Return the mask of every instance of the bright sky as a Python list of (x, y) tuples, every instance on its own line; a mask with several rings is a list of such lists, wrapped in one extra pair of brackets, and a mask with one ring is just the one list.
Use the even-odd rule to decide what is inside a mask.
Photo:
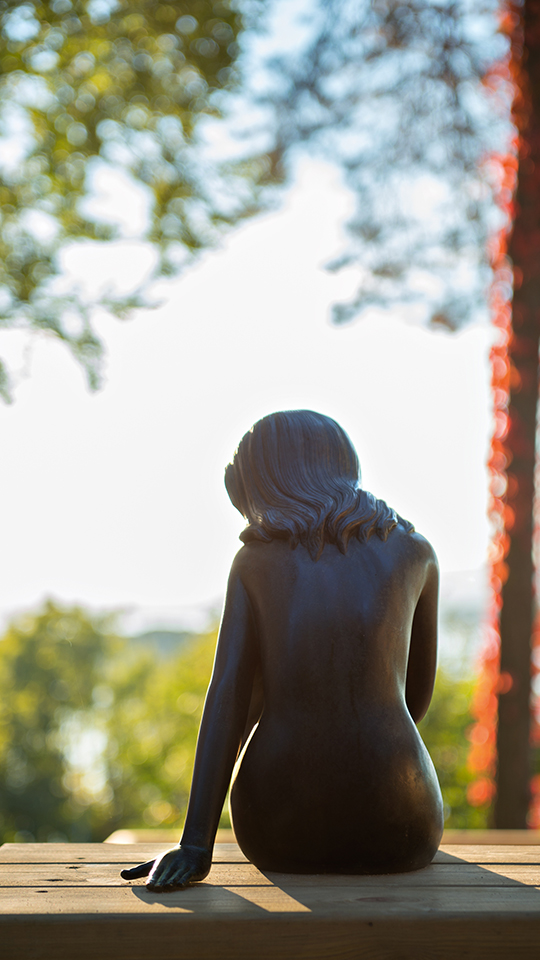
[[(472, 570), (484, 563), (488, 539), (485, 462), (490, 429), (488, 354), (491, 333), (487, 326), (474, 326), (457, 336), (406, 325), (399, 317), (375, 313), (344, 328), (329, 325), (330, 304), (353, 293), (355, 272), (331, 275), (321, 266), (341, 248), (341, 225), (353, 202), (330, 167), (306, 161), (284, 207), (233, 232), (220, 250), (210, 252), (183, 277), (167, 285), (167, 299), (158, 310), (143, 311), (126, 323), (104, 317), (99, 324), (107, 344), (106, 385), (98, 395), (87, 392), (82, 374), (61, 345), (44, 337), (33, 350), (31, 376), (20, 384), (12, 407), (0, 406), (2, 534), (0, 618), (37, 605), (48, 595), (64, 603), (79, 602), (92, 608), (132, 610), (131, 627), (182, 625), (193, 611), (219, 603), (244, 521), (227, 500), (222, 472), (244, 432), (260, 417), (276, 409), (311, 408), (335, 417), (349, 433), (359, 452), (364, 486), (383, 498), (433, 542), (443, 571)], [(126, 243), (123, 249), (124, 262), (131, 263), (137, 252)]]

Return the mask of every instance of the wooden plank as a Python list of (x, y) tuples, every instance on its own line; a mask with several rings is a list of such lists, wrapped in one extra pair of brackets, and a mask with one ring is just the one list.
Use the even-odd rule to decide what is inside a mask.
[[(0, 849), (0, 864), (19, 863), (38, 863), (54, 865), (64, 863), (116, 863), (120, 869), (157, 856), (165, 849), (161, 844), (135, 844), (131, 845), (105, 844), (4, 844)], [(465, 863), (480, 865), (514, 864), (531, 865), (540, 865), (540, 846), (534, 845), (497, 846), (481, 845), (449, 845), (440, 849), (434, 859), (434, 865)], [(214, 850), (214, 863), (248, 863), (236, 844), (218, 844)]]
[[(494, 829), (447, 829), (443, 831), (442, 844), (464, 843), (505, 845), (528, 844), (540, 843), (540, 830)], [(178, 828), (174, 829), (150, 828), (146, 827), (142, 829), (121, 829), (115, 831), (103, 841), (109, 843), (145, 843), (154, 842), (165, 843), (173, 845), (177, 843), (181, 832)], [(227, 843), (236, 842), (233, 829), (219, 829), (216, 836), (216, 843)]]
[[(46, 957), (62, 960), (145, 960), (157, 952), (168, 960), (284, 960), (428, 960), (508, 960), (508, 926), (498, 920), (426, 923), (422, 925), (409, 921), (357, 922), (334, 923), (328, 920), (315, 924), (304, 917), (289, 919), (285, 925), (272, 920), (247, 922), (242, 924), (224, 920), (203, 924), (196, 921), (183, 921), (180, 929), (176, 915), (135, 921), (121, 928), (112, 919), (94, 918), (83, 923), (52, 923), (38, 931), (30, 924), (12, 931), (7, 928), (8, 938), (3, 941), (4, 960), (42, 960)], [(530, 960), (537, 955), (539, 929), (537, 923), (524, 921), (515, 928), (511, 949), (512, 960)]]
[(263, 874), (246, 861), (234, 844), (216, 849), (216, 862), (207, 881), (161, 897), (147, 890), (143, 881), (129, 884), (119, 878), (119, 868), (156, 855), (164, 845), (146, 843), (130, 845), (12, 844), (0, 848), (0, 936), (2, 960), (147, 960), (156, 950), (168, 960), (356, 960), (529, 960), (537, 956), (540, 939), (540, 858), (538, 845), (445, 845), (429, 868), (409, 874), (371, 877)]
[[(170, 845), (161, 843), (123, 844), (111, 844), (91, 843), (87, 844), (51, 843), (29, 843), (21, 844), (7, 843), (0, 846), (0, 863), (45, 863), (90, 862), (101, 863), (114, 862), (128, 866), (142, 862), (157, 856), (169, 849)], [(213, 857), (214, 862), (247, 862), (246, 858), (237, 845), (238, 844), (216, 844)]]
[[(135, 864), (159, 855), (170, 846), (159, 843), (123, 844), (83, 844), (29, 843), (21, 844), (7, 843), (0, 846), (0, 863), (40, 862), (44, 863), (77, 862), (114, 862), (124, 864)], [(441, 846), (434, 859), (434, 863), (453, 862), (456, 858), (470, 863), (540, 863), (540, 844), (518, 845), (449, 844)], [(215, 844), (213, 862), (248, 862), (236, 843), (232, 844)]]
[[(448, 829), (443, 832), (442, 844), (464, 843), (485, 844), (523, 844), (527, 845), (540, 842), (540, 830)], [(137, 843), (158, 842), (173, 845), (179, 840), (180, 829), (142, 828), (144, 829), (122, 829), (113, 832), (104, 842), (109, 843)], [(220, 829), (217, 834), (216, 843), (235, 842), (235, 837), (232, 829)]]
[(19, 922), (48, 917), (115, 915), (121, 920), (134, 915), (166, 915), (171, 911), (205, 918), (209, 921), (218, 917), (229, 917), (238, 920), (262, 916), (268, 913), (310, 913), (316, 918), (350, 919), (354, 918), (368, 920), (397, 917), (416, 919), (421, 922), (428, 918), (449, 919), (503, 916), (507, 919), (525, 917), (537, 919), (540, 925), (540, 888), (516, 883), (510, 886), (474, 887), (417, 886), (406, 884), (395, 888), (380, 882), (369, 887), (354, 887), (295, 883), (261, 884), (251, 886), (215, 885), (203, 882), (183, 890), (160, 896), (147, 890), (144, 885), (119, 887), (115, 884), (108, 887), (98, 886), (62, 887), (44, 884), (36, 887), (4, 887), (0, 900), (0, 938), (3, 923), (18, 916)]
[(540, 863), (540, 845), (517, 845), (513, 846), (507, 845), (498, 846), (494, 845), (449, 845), (441, 847), (435, 857), (433, 862), (450, 862), (457, 859), (470, 863), (482, 864), (495, 863), (523, 863), (536, 864)]
[[(57, 883), (63, 886), (83, 886), (88, 884), (108, 886), (115, 885), (124, 887), (128, 882), (120, 877), (121, 863), (86, 863), (34, 864), (29, 863), (4, 865), (0, 875), (0, 891), (7, 886), (36, 886)], [(217, 885), (236, 884), (241, 885), (268, 884), (273, 883), (248, 862), (236, 864), (218, 863), (213, 865), (207, 882)], [(132, 881), (143, 886), (145, 880)]]
[(442, 845), (455, 844), (468, 844), (513, 845), (524, 844), (522, 845), (540, 844), (540, 830), (529, 830), (495, 829), (490, 830), (478, 829), (448, 829), (443, 832)]
[[(540, 887), (540, 865), (518, 864), (497, 864), (477, 865), (457, 861), (452, 863), (432, 865), (412, 874), (399, 874), (382, 876), (310, 875), (291, 875), (271, 873), (262, 873), (249, 863), (215, 863), (206, 882), (216, 886), (284, 885), (289, 884), (318, 887), (343, 887), (363, 889), (370, 889), (374, 883), (390, 888), (400, 888), (404, 883), (416, 886), (506, 886), (518, 884)], [(66, 887), (83, 886), (88, 884), (106, 886), (123, 886), (127, 883), (120, 876), (121, 863), (84, 863), (74, 864), (65, 863), (53, 864), (35, 863), (5, 864), (0, 872), (0, 891), (6, 887), (32, 887), (56, 884)], [(133, 882), (143, 886), (144, 879)]]
[[(104, 843), (118, 843), (123, 844), (130, 843), (162, 843), (168, 846), (173, 846), (179, 842), (181, 831), (177, 828), (173, 830), (169, 829), (151, 828), (145, 828), (143, 829), (121, 829), (115, 831), (105, 839)], [(224, 829), (222, 828), (217, 831), (215, 843), (236, 843), (236, 838), (232, 829)]]

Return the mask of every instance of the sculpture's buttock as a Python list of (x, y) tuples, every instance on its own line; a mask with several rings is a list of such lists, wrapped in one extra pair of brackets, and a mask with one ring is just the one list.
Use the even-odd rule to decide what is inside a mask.
[[(261, 869), (300, 873), (380, 873), (403, 872), (420, 868), (431, 862), (441, 840), (443, 821), (439, 785), (429, 756), (415, 730), (401, 739), (392, 734), (396, 750), (395, 755), (377, 757), (376, 751), (362, 751), (353, 747), (323, 753), (309, 741), (292, 750), (285, 743), (283, 751), (265, 728), (264, 717), (247, 748), (233, 783), (231, 794), (231, 814), (238, 842), (249, 860)], [(402, 716), (400, 723), (406, 728), (413, 721)]]

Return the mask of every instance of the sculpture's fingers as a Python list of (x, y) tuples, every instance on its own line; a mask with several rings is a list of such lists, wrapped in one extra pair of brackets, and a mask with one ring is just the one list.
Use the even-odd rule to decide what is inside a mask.
[(122, 870), (120, 875), (124, 879), (129, 880), (138, 879), (149, 875), (155, 863), (155, 858), (132, 868)]
[(147, 884), (147, 889), (159, 893), (161, 892), (166, 893), (183, 888), (188, 885), (194, 871), (187, 871), (187, 872), (178, 876), (176, 875), (172, 876), (165, 880), (160, 880), (156, 882), (149, 881)]
[(196, 870), (193, 866), (189, 867), (179, 868), (175, 874), (169, 879), (169, 884), (173, 886), (173, 888), (179, 888), (184, 887), (191, 882)]
[(164, 889), (170, 882), (176, 872), (176, 868), (174, 864), (168, 863), (158, 863), (155, 869), (151, 874), (147, 883), (148, 889), (159, 890)]
[(177, 888), (181, 888), (185, 887), (192, 882), (195, 871), (194, 870), (190, 870), (185, 872), (179, 876), (175, 878), (174, 883)]
[(158, 878), (151, 877), (147, 884), (148, 889), (154, 890), (156, 892), (167, 892), (184, 887), (188, 884), (196, 871), (193, 866), (187, 867), (185, 864), (180, 866), (174, 866), (170, 869), (166, 871)]

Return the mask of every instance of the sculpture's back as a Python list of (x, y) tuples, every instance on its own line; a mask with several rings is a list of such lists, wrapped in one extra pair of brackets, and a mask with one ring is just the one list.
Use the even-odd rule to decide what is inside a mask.
[(345, 556), (333, 545), (326, 546), (320, 560), (315, 563), (301, 545), (292, 552), (284, 541), (244, 546), (240, 569), (257, 621), (264, 694), (264, 711), (243, 753), (231, 791), (231, 811), (237, 839), (246, 856), (260, 868), (288, 872), (384, 873), (411, 870), (430, 863), (442, 835), (442, 803), (436, 774), (405, 702), (407, 666), (413, 616), (431, 563), (431, 551), (425, 540), (398, 527), (383, 544), (376, 536), (365, 543), (351, 541)]

